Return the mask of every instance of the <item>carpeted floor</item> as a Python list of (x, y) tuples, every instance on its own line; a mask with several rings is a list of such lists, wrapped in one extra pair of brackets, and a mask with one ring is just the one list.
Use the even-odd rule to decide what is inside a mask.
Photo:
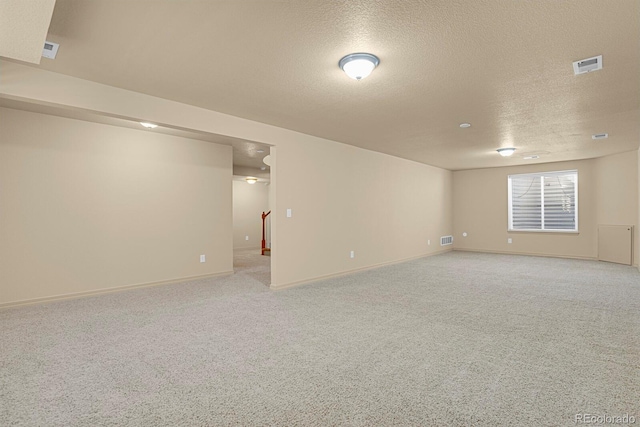
[(251, 278), (267, 286), (269, 286), (271, 282), (271, 271), (270, 269), (271, 257), (267, 255), (261, 255), (261, 249), (240, 249), (234, 251), (234, 271), (250, 277)]
[(588, 261), (453, 252), (272, 293), (253, 273), (239, 271), (233, 276), (0, 311), (0, 425), (40, 426), (225, 426), (229, 425), (324, 426), (457, 425), (461, 426), (574, 425), (575, 414), (630, 415), (640, 418), (640, 273), (632, 267)]

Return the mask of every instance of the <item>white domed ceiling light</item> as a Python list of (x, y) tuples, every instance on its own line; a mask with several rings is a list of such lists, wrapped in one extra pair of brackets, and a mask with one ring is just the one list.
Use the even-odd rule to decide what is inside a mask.
[(374, 69), (379, 65), (380, 61), (376, 56), (368, 53), (353, 53), (342, 58), (339, 62), (339, 67), (352, 79), (360, 80), (369, 76)]
[(257, 178), (253, 177), (247, 177), (246, 180), (247, 183), (250, 184), (255, 184), (258, 180)]
[(512, 155), (516, 150), (515, 148), (500, 148), (502, 149), (498, 149), (497, 151), (500, 155), (504, 157), (508, 157)]
[(267, 165), (267, 166), (271, 166), (271, 159), (270, 155), (268, 155), (263, 158), (263, 163)]

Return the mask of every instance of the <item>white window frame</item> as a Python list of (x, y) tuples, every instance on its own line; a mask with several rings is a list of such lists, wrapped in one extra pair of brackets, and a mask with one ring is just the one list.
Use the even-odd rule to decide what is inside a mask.
[[(578, 170), (566, 170), (562, 171), (551, 171), (535, 173), (515, 174), (508, 175), (508, 232), (518, 232), (551, 233), (579, 233), (579, 224), (578, 219), (579, 205), (578, 194), (579, 196), (578, 185), (579, 183)], [(513, 229), (512, 206), (512, 183), (511, 178), (518, 176), (530, 176), (541, 177), (565, 174), (569, 174), (570, 173), (575, 173), (576, 177), (575, 188), (575, 229), (570, 229)], [(544, 227), (544, 179), (541, 179), (541, 227)]]

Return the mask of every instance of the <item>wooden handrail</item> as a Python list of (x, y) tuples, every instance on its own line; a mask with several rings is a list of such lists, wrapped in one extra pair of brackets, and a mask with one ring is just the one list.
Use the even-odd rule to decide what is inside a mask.
[(266, 243), (265, 224), (267, 216), (272, 212), (270, 211), (266, 213), (263, 210), (262, 215), (262, 237), (261, 254), (264, 255), (266, 251), (270, 251), (270, 248), (266, 248)]

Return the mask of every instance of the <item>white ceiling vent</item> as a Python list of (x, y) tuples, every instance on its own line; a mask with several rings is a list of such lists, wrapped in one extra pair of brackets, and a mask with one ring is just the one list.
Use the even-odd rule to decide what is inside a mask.
[(42, 56), (49, 59), (55, 59), (59, 46), (59, 44), (51, 42), (46, 41), (44, 45)]
[(602, 133), (598, 134), (594, 134), (592, 135), (592, 139), (595, 140), (607, 139), (608, 137), (608, 133)]
[(585, 59), (573, 62), (573, 66), (575, 75), (584, 74), (589, 72), (598, 70), (602, 69), (602, 55), (594, 57)]

